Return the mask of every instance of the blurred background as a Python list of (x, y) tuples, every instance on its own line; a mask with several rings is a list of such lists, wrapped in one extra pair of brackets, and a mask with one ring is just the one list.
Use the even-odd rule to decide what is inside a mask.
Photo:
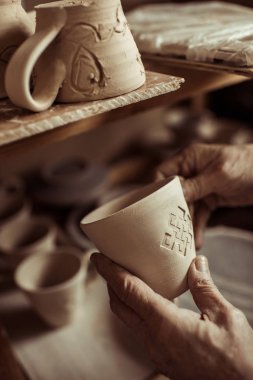
[[(22, 222), (24, 215), (34, 218), (39, 218), (38, 228), (32, 231), (23, 245), (35, 240), (41, 233), (41, 225), (46, 226), (47, 231), (54, 229), (54, 243), (59, 246), (74, 246), (86, 253), (94, 249), (93, 245), (81, 231), (79, 225), (81, 219), (93, 209), (118, 196), (152, 181), (158, 165), (186, 146), (195, 143), (218, 144), (242, 144), (253, 143), (253, 80), (245, 80), (238, 84), (225, 85), (219, 90), (193, 96), (191, 92), (191, 74), (185, 72), (189, 89), (189, 95), (180, 101), (169, 102), (158, 107), (136, 114), (132, 114), (119, 121), (107, 123), (68, 140), (11, 155), (0, 162), (0, 199), (5, 206), (0, 206), (0, 227), (17, 215)], [(203, 253), (208, 255), (217, 284), (228, 299), (244, 311), (253, 325), (252, 285), (253, 207), (219, 209), (214, 212), (209, 223), (210, 228), (219, 226), (218, 233), (211, 229), (207, 235)], [(122, 0), (123, 7), (126, 12), (144, 4), (161, 3), (170, 3), (164, 0), (155, 1), (147, 0)], [(4, 234), (0, 232), (0, 252), (7, 252), (6, 232), (9, 228), (7, 224)], [(27, 0), (22, 2), (29, 12), (41, 0), (31, 1)], [(249, 0), (229, 1), (253, 8), (253, 2)], [(181, 299), (186, 307), (194, 308), (187, 294)], [(190, 1), (174, 1), (174, 3), (190, 3)], [(225, 255), (231, 253), (232, 260)], [(6, 273), (10, 270), (7, 264)]]

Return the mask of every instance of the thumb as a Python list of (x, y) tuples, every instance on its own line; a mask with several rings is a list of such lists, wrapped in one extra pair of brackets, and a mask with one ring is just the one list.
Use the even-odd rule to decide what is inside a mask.
[(198, 256), (191, 265), (188, 275), (188, 281), (190, 290), (192, 294), (194, 300), (196, 304), (200, 310), (204, 318), (208, 318), (209, 320), (218, 324), (224, 322), (224, 314), (225, 316), (230, 308), (231, 308), (231, 304), (224, 298), (215, 285), (211, 277), (208, 264), (208, 259), (204, 256)]

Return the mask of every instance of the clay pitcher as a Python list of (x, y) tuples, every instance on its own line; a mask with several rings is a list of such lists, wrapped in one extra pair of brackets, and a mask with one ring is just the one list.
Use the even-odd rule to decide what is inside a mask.
[[(64, 103), (95, 100), (113, 97), (133, 91), (143, 85), (145, 81), (145, 73), (138, 50), (129, 28), (123, 12), (120, 0), (65, 0), (36, 6), (37, 20), (36, 33), (23, 44), (14, 55), (7, 70), (6, 79), (6, 86), (8, 94), (14, 104), (36, 112), (45, 110), (51, 106), (56, 98), (60, 102)], [(30, 90), (30, 80), (35, 67), (35, 80), (33, 94)]]
[(22, 44), (24, 40), (34, 32), (34, 26), (31, 20), (24, 10), (21, 5), (21, 0), (0, 0), (0, 98), (7, 97), (4, 85), (4, 78), (7, 64), (12, 55), (17, 48)]

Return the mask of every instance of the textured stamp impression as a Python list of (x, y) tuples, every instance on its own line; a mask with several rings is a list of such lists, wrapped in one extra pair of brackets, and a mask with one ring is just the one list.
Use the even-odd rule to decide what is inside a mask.
[(181, 207), (179, 205), (177, 209), (174, 213), (170, 213), (168, 224), (168, 229), (165, 234), (162, 241), (161, 247), (162, 247), (170, 251), (181, 255), (185, 257), (192, 248), (193, 240), (193, 234), (192, 221), (188, 211)]

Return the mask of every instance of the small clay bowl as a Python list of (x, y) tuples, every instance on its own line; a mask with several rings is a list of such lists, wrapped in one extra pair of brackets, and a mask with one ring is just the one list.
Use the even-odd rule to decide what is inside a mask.
[(86, 234), (82, 231), (80, 225), (80, 221), (93, 209), (90, 207), (79, 207), (70, 212), (70, 213), (66, 223), (66, 231), (73, 244), (79, 248), (83, 250), (88, 250), (94, 247), (93, 243), (89, 240)]
[(25, 220), (17, 220), (3, 227), (0, 232), (0, 250), (6, 261), (7, 261), (11, 268), (15, 268), (22, 260), (30, 255), (50, 252), (55, 248), (57, 231), (53, 222), (49, 218), (43, 217), (37, 217), (35, 218), (29, 218)]
[(74, 177), (66, 174), (64, 182), (60, 185), (59, 182), (63, 181), (63, 177), (57, 175), (58, 184), (56, 184), (56, 180), (51, 182), (45, 182), (46, 175), (44, 174), (42, 179), (36, 183), (33, 193), (34, 198), (39, 202), (45, 204), (56, 207), (71, 207), (79, 205), (86, 205), (95, 201), (108, 186), (107, 179), (107, 171), (104, 166), (94, 165), (94, 166), (87, 167), (87, 169), (78, 181), (76, 174), (75, 176), (75, 180), (70, 180)]
[(43, 181), (48, 184), (52, 186), (67, 186), (69, 187), (78, 186), (84, 181), (86, 181), (89, 176), (90, 172), (92, 168), (87, 162), (87, 161), (82, 158), (73, 157), (75, 158), (71, 158), (50, 163), (41, 168), (40, 176)]
[(48, 325), (55, 327), (60, 327), (71, 323), (76, 317), (81, 309), (84, 289), (84, 280), (87, 273), (87, 267), (86, 262), (78, 250), (70, 247), (58, 249), (52, 253), (41, 254), (30, 257), (22, 262), (15, 271), (15, 281), (18, 287), (24, 292), (39, 315)]

